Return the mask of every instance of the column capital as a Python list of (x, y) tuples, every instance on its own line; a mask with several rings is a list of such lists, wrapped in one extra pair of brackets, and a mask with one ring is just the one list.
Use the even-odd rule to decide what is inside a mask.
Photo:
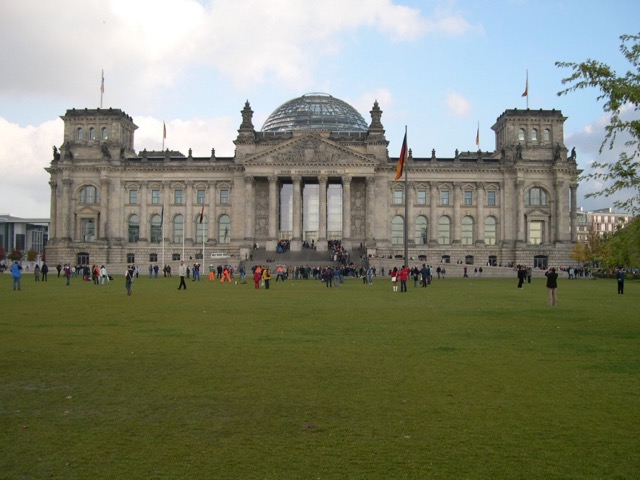
[(268, 179), (269, 183), (273, 183), (273, 184), (277, 182), (279, 177), (272, 175), (268, 177)]
[(255, 181), (255, 177), (252, 175), (246, 175), (244, 178), (245, 184), (253, 184)]

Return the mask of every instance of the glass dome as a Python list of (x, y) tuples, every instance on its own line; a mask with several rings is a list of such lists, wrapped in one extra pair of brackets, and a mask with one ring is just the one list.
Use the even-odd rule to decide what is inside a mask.
[(267, 119), (262, 128), (262, 132), (284, 132), (306, 130), (317, 130), (351, 132), (366, 132), (369, 128), (364, 119), (352, 106), (341, 100), (324, 93), (310, 93), (291, 100), (278, 107)]

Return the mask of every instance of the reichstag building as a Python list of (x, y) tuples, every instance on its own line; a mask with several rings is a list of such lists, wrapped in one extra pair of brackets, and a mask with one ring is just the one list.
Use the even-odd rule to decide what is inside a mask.
[(259, 131), (253, 125), (253, 112), (248, 100), (242, 109), (233, 157), (217, 157), (213, 147), (209, 156), (193, 156), (191, 152), (134, 150), (135, 120), (119, 109), (69, 109), (64, 116), (64, 137), (60, 147), (55, 147), (49, 168), (51, 193), (51, 223), (46, 259), (50, 263), (102, 264), (116, 266), (127, 264), (170, 264), (181, 259), (207, 262), (211, 254), (247, 260), (255, 247), (274, 253), (283, 240), (293, 252), (311, 246), (320, 252), (326, 251), (330, 241), (340, 241), (345, 250), (356, 251), (371, 258), (403, 258), (405, 239), (409, 257), (419, 263), (462, 263), (479, 266), (518, 264), (541, 267), (568, 264), (576, 238), (577, 182), (578, 171), (575, 155), (564, 145), (563, 126), (566, 119), (559, 110), (505, 110), (494, 123), (495, 151), (456, 152), (453, 157), (439, 157), (434, 150), (418, 157), (410, 150), (405, 164), (409, 175), (395, 182), (398, 157), (390, 157), (379, 103), (372, 104), (368, 121), (350, 105), (330, 95), (312, 93), (288, 101), (273, 111)]

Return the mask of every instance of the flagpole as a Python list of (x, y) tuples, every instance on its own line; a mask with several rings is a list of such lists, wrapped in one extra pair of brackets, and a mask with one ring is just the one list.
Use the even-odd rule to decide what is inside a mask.
[(165, 259), (165, 248), (164, 221), (164, 205), (163, 203), (161, 214), (161, 223), (162, 229), (161, 227), (162, 243), (162, 259), (163, 271), (166, 266)]
[[(409, 269), (408, 244), (408, 205), (409, 201), (408, 188), (408, 160), (409, 154), (408, 141), (407, 143), (407, 150), (405, 153), (404, 165), (405, 173), (405, 183), (404, 187), (405, 195), (404, 193), (405, 199), (405, 210), (404, 214), (405, 218), (404, 225), (404, 250), (405, 266)], [(407, 135), (407, 127), (405, 124), (405, 139)]]
[(104, 86), (104, 71), (102, 68), (101, 83), (101, 87), (100, 104), (100, 108), (104, 107), (103, 106), (103, 102)]

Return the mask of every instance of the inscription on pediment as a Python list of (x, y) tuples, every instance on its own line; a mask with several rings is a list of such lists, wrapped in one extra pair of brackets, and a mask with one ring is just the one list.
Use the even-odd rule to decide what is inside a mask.
[(309, 136), (297, 140), (286, 145), (282, 145), (272, 150), (261, 152), (246, 163), (257, 164), (268, 164), (288, 167), (289, 166), (313, 165), (318, 166), (335, 166), (372, 165), (374, 162), (353, 151), (330, 144), (316, 136)]

